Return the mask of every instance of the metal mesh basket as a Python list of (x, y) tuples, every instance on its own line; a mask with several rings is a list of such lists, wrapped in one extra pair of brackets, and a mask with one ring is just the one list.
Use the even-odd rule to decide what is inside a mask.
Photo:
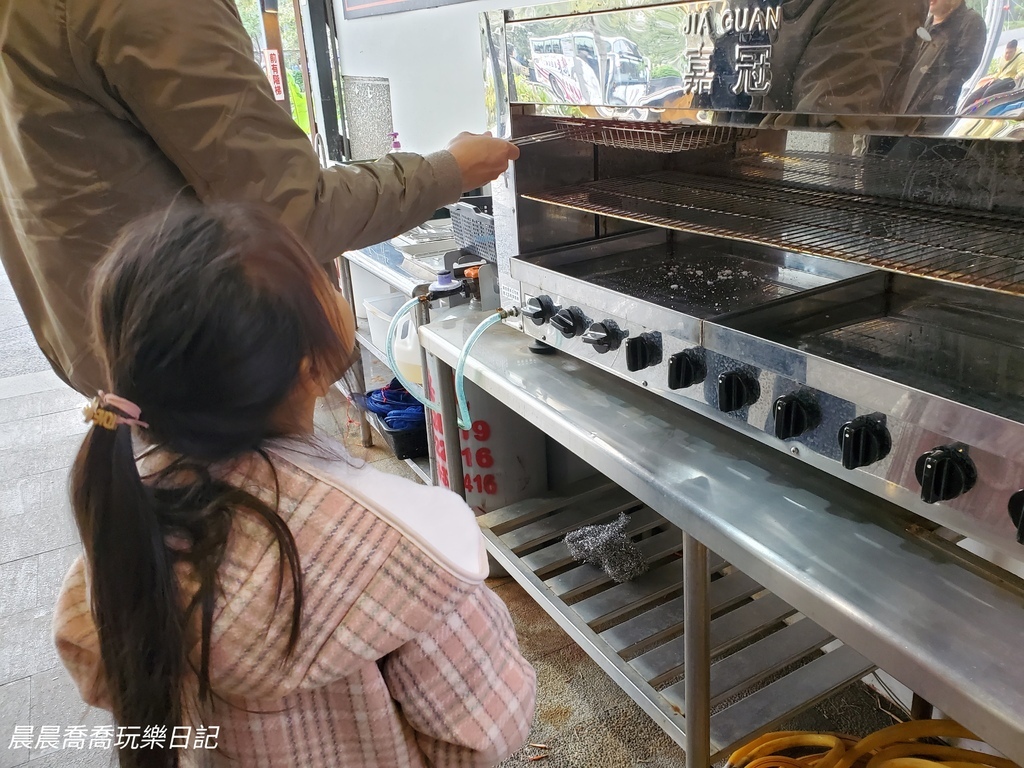
[(467, 203), (460, 202), (449, 206), (451, 216), (454, 238), (461, 249), (476, 256), (492, 263), (496, 262), (495, 235), (493, 216), (483, 212), (478, 208)]
[(567, 139), (620, 148), (665, 153), (671, 153), (717, 146), (752, 137), (757, 133), (755, 129), (739, 129), (723, 126), (704, 126), (674, 125), (658, 123), (633, 123), (610, 120), (561, 120), (556, 123)]

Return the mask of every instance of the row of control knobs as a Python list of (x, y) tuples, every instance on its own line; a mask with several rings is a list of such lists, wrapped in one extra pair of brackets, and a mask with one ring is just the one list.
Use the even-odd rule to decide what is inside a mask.
[[(577, 306), (561, 308), (547, 295), (528, 298), (520, 312), (538, 326), (548, 323), (567, 339), (578, 338), (601, 354), (617, 350), (626, 342), (626, 366), (632, 373), (662, 363), (662, 343), (660, 333), (648, 332), (632, 337), (613, 320), (593, 321)], [(970, 490), (977, 483), (977, 472), (964, 444), (937, 447), (919, 457), (914, 472), (921, 485), (921, 497), (927, 504), (954, 499)], [(838, 441), (843, 467), (851, 470), (868, 466), (884, 459), (891, 452), (892, 440), (882, 415), (863, 415), (846, 422), (839, 430)], [(774, 435), (781, 440), (793, 439), (818, 427), (821, 421), (820, 407), (809, 393), (799, 392), (780, 396), (773, 405)], [(733, 370), (720, 374), (717, 383), (719, 411), (728, 412), (738, 411), (757, 402), (761, 394), (757, 378), (746, 370)], [(707, 368), (702, 349), (692, 348), (672, 355), (668, 362), (668, 387), (673, 390), (684, 389), (704, 382), (707, 376)], [(1024, 540), (1024, 490), (1010, 501), (1011, 514)]]
[[(954, 499), (970, 490), (977, 482), (977, 472), (963, 444), (936, 447), (920, 457), (914, 470), (922, 488), (921, 497), (927, 504)], [(868, 466), (884, 459), (893, 445), (882, 415), (863, 415), (844, 423), (837, 434), (843, 467), (850, 470)], [(813, 396), (805, 391), (778, 396), (772, 407), (775, 437), (781, 440), (791, 440), (818, 427), (821, 422), (821, 410)], [(749, 372), (737, 370), (721, 373), (718, 378), (718, 409), (724, 412), (733, 412), (754, 404), (760, 398), (760, 387), (756, 378)], [(669, 387), (675, 390), (703, 382), (706, 377), (706, 366), (699, 350), (694, 348), (673, 355), (669, 362)], [(1024, 510), (1024, 496), (1021, 501)]]
[(577, 305), (564, 308), (556, 306), (549, 296), (530, 297), (520, 312), (538, 326), (548, 323), (566, 339), (578, 338), (600, 354), (616, 351), (626, 342), (626, 362), (628, 370), (636, 372), (660, 364), (662, 360), (661, 337), (659, 333), (645, 333), (632, 337), (613, 320), (607, 319), (598, 322), (592, 321)]

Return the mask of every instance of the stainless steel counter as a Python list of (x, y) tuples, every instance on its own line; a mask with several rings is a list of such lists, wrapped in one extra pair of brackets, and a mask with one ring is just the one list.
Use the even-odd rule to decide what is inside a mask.
[(343, 259), (364, 269), (374, 276), (394, 287), (400, 293), (410, 298), (427, 294), (432, 281), (436, 279), (436, 275), (414, 260), (403, 256), (401, 252), (385, 245), (363, 250), (346, 252)]
[[(540, 356), (529, 353), (524, 335), (499, 325), (477, 342), (466, 370), (469, 379), (581, 457), (628, 492), (934, 704), (1014, 760), (1024, 763), (1024, 665), (1017, 663), (1024, 630), (1024, 586), (918, 526), (904, 510), (718, 424), (566, 355)], [(465, 339), (484, 316), (456, 310), (435, 318), (419, 332), (426, 350), (453, 368)]]

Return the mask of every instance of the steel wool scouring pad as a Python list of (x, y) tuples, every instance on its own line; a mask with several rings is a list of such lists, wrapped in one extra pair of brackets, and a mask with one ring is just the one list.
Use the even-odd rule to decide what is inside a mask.
[(648, 568), (646, 561), (638, 547), (625, 532), (629, 517), (622, 512), (617, 520), (607, 524), (586, 526), (567, 534), (564, 540), (573, 559), (592, 564), (600, 568), (618, 583), (629, 581), (643, 574)]

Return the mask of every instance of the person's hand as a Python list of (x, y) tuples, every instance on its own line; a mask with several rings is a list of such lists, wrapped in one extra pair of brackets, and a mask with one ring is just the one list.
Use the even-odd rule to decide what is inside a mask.
[(462, 174), (463, 191), (470, 191), (494, 180), (507, 169), (510, 161), (519, 158), (519, 148), (509, 142), (492, 137), (490, 132), (480, 135), (463, 132), (454, 138), (445, 149), (454, 156)]

